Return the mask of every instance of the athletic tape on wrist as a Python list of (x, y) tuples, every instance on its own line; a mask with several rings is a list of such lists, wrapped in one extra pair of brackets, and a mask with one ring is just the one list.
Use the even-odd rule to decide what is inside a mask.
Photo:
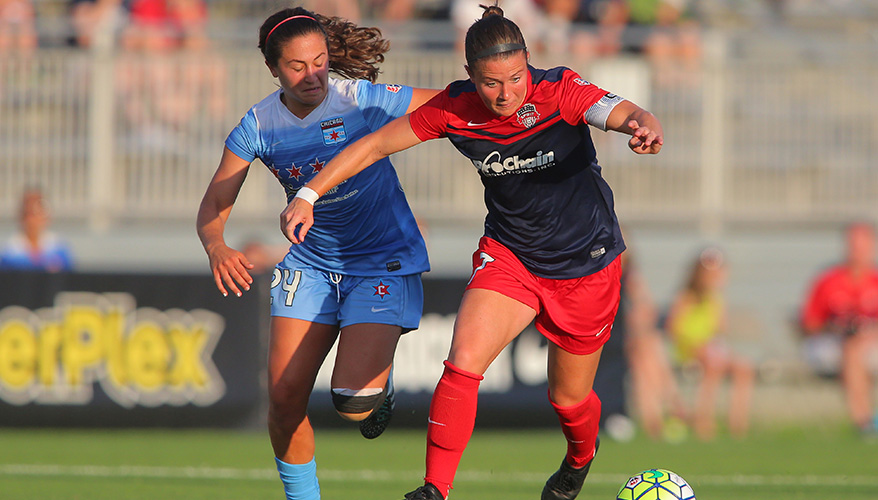
[(317, 192), (307, 186), (303, 186), (299, 190), (295, 196), (295, 198), (299, 198), (304, 200), (308, 202), (313, 206), (320, 196)]

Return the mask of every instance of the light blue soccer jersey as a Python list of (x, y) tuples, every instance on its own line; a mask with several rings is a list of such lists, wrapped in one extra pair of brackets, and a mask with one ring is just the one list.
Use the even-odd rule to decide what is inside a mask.
[[(329, 78), (327, 97), (319, 106), (302, 120), (292, 114), (281, 101), (281, 88), (251, 108), (226, 140), (226, 146), (235, 154), (248, 162), (259, 157), (284, 187), (288, 203), (296, 192), (346, 146), (404, 114), (411, 100), (413, 88), (399, 85), (373, 84), (364, 80), (340, 80)], [(291, 246), (290, 253), (297, 259), (318, 269), (350, 275), (373, 276), (392, 274), (414, 274), (429, 271), (429, 265), (425, 245), (394, 169), (387, 157), (330, 190), (317, 201), (314, 208), (314, 224), (301, 244)]]

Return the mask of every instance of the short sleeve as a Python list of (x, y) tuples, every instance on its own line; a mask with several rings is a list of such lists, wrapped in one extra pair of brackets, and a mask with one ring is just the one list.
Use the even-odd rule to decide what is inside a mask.
[(425, 141), (446, 136), (448, 120), (447, 108), (449, 103), (449, 98), (448, 87), (443, 91), (436, 95), (427, 102), (411, 113), (410, 121), (413, 131), (421, 141)]
[(807, 330), (813, 331), (824, 327), (829, 319), (831, 314), (829, 310), (826, 294), (829, 275), (823, 275), (816, 280), (812, 286), (808, 294), (803, 308), (801, 312), (801, 324)]
[(251, 162), (256, 158), (260, 156), (261, 151), (258, 145), (260, 143), (258, 133), (258, 120), (252, 108), (241, 120), (239, 124), (231, 131), (225, 142), (226, 147), (237, 156), (244, 160)]
[(575, 72), (569, 69), (564, 72), (561, 82), (560, 101), (560, 110), (563, 119), (573, 125), (586, 123), (606, 131), (606, 121), (612, 109), (624, 99), (609, 92), (583, 79)]
[(365, 80), (360, 80), (357, 87), (357, 102), (369, 127), (373, 131), (377, 130), (391, 121), (404, 115), (411, 101), (413, 91), (412, 87), (395, 84), (374, 84)]

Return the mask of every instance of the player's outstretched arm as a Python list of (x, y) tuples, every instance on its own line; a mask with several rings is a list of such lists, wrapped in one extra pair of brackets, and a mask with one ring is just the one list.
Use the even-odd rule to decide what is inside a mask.
[(302, 188), (293, 200), (280, 214), (280, 224), (282, 232), (294, 244), (300, 244), (313, 224), (313, 205), (317, 199), (333, 187), (360, 172), (377, 161), (422, 142), (413, 131), (409, 119), (409, 115), (404, 115), (348, 146), (334, 158), (313, 178)]
[(197, 215), (196, 228), (200, 239), (209, 259), (210, 266), (217, 288), (226, 297), (230, 289), (237, 297), (242, 295), (241, 289), (249, 290), (253, 280), (248, 271), (254, 267), (242, 253), (226, 245), (223, 234), (225, 225), (248, 171), (250, 163), (240, 158), (225, 147), (222, 159), (204, 195)]
[(407, 114), (412, 112), (442, 91), (438, 89), (413, 88), (412, 98), (406, 112)]
[(607, 129), (627, 134), (632, 136), (628, 143), (630, 149), (637, 154), (657, 154), (663, 146), (663, 131), (660, 121), (651, 113), (626, 100), (617, 105), (611, 112), (607, 120)]

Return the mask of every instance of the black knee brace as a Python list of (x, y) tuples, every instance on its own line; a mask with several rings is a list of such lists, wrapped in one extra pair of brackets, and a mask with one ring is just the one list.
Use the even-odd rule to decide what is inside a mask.
[(331, 392), (333, 403), (338, 413), (353, 414), (357, 414), (368, 413), (377, 409), (382, 405), (386, 397), (386, 387), (380, 393), (371, 395), (359, 396), (352, 396), (339, 394), (333, 390)]

